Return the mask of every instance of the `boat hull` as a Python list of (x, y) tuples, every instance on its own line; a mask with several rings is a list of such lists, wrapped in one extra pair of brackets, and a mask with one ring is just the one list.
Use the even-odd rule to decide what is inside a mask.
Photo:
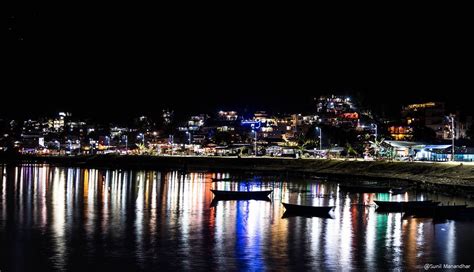
[(295, 214), (320, 215), (325, 215), (330, 214), (328, 213), (336, 207), (333, 206), (308, 206), (285, 203), (282, 203), (285, 208), (287, 213)]

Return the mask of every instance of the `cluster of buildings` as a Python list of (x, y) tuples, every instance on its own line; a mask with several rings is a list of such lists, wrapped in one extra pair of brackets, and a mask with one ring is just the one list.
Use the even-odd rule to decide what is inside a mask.
[[(423, 159), (438, 160), (442, 156), (444, 147), (447, 155), (451, 145), (447, 144), (436, 146), (415, 142), (421, 135), (436, 141), (468, 138), (472, 123), (472, 117), (463, 117), (459, 114), (448, 116), (443, 103), (432, 102), (405, 106), (400, 113), (401, 119), (391, 120), (378, 120), (369, 109), (364, 109), (348, 96), (329, 95), (315, 98), (312, 112), (304, 114), (300, 113), (281, 114), (259, 111), (249, 114), (243, 114), (234, 110), (192, 115), (184, 120), (176, 120), (173, 111), (163, 110), (159, 116), (150, 117), (141, 116), (126, 124), (104, 123), (77, 119), (69, 112), (60, 112), (55, 117), (21, 120), (8, 120), (0, 119), (0, 151), (15, 151), (23, 153), (46, 154), (89, 154), (104, 153), (166, 155), (228, 155), (243, 156), (247, 155), (328, 157), (329, 156), (376, 156), (378, 151), (383, 149), (392, 150), (391, 154), (401, 157), (417, 158), (423, 154)], [(337, 132), (341, 135), (354, 135), (352, 142), (341, 143)], [(469, 148), (460, 147), (459, 151), (471, 152)], [(386, 139), (385, 143), (380, 142), (382, 138)], [(470, 157), (461, 157), (457, 158), (461, 160)]]
[[(426, 102), (428, 103), (412, 104), (403, 107), (401, 114), (401, 120), (394, 122), (388, 127), (388, 132), (393, 140), (410, 141), (414, 139), (418, 129), (427, 128), (429, 134), (430, 132), (433, 138), (439, 140), (449, 140), (454, 137), (456, 140), (468, 138), (468, 133), (472, 126), (472, 116), (462, 116), (459, 112), (455, 114), (448, 114), (445, 108), (445, 104), (441, 102)], [(454, 130), (452, 129), (453, 125), (454, 121)]]

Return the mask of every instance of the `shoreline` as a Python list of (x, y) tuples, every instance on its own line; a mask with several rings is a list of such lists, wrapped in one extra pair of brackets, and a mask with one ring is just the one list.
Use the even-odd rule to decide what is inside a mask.
[(445, 192), (464, 195), (474, 199), (474, 165), (459, 163), (427, 163), (405, 162), (369, 161), (318, 159), (306, 159), (255, 157), (216, 157), (180, 156), (94, 155), (72, 156), (43, 156), (21, 155), (19, 156), (0, 156), (0, 163), (46, 163), (60, 166), (131, 169), (156, 170), (205, 171), (224, 171), (267, 172), (306, 175), (315, 175), (331, 177), (346, 177), (392, 180), (403, 181), (430, 191)]

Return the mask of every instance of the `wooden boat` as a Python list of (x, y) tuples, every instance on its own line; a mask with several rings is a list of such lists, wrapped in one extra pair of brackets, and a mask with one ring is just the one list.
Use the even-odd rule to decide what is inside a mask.
[(333, 206), (309, 206), (293, 204), (286, 203), (282, 203), (288, 213), (307, 214), (327, 214), (336, 207)]
[(243, 199), (241, 200), (250, 199), (260, 199), (264, 200), (269, 197), (267, 196), (274, 190), (253, 191), (234, 191), (216, 190), (210, 189), (214, 193), (215, 197), (221, 199), (238, 200)]
[(403, 202), (387, 201), (377, 201), (379, 200), (373, 202), (378, 206), (377, 211), (388, 212), (405, 212), (418, 207), (431, 207), (439, 205), (440, 202), (433, 202), (432, 200), (420, 201), (407, 201)]

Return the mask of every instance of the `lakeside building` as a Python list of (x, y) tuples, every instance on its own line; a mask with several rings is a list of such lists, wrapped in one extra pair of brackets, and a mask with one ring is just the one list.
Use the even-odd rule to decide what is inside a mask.
[[(453, 137), (452, 125), (448, 117), (447, 119), (448, 114), (445, 107), (445, 103), (439, 102), (425, 102), (427, 103), (410, 104), (402, 108), (401, 114), (403, 120), (402, 125), (407, 133), (405, 139), (410, 139), (410, 128), (413, 136), (413, 128), (422, 126), (432, 129), (436, 134), (436, 138), (442, 140), (449, 140)], [(467, 132), (472, 126), (472, 116), (465, 116), (461, 118), (461, 115), (458, 111), (454, 116), (454, 139), (460, 139), (467, 138)]]
[(437, 131), (443, 127), (444, 121), (446, 115), (445, 104), (441, 102), (425, 102), (427, 103), (410, 104), (402, 108), (401, 114), (403, 118), (407, 125), (412, 125), (419, 124), (430, 128)]
[[(454, 132), (454, 136), (456, 140), (469, 138), (468, 132), (472, 127), (472, 116), (464, 116), (459, 112), (450, 116), (454, 116), (454, 131), (452, 129), (452, 123), (448, 114), (445, 108), (445, 104), (441, 102), (425, 102), (427, 103), (411, 104), (407, 105), (402, 108), (401, 113), (402, 118), (400, 122), (393, 122), (387, 125), (387, 131), (391, 138), (391, 139), (401, 141), (410, 141), (415, 138), (415, 134), (427, 136), (432, 133), (437, 140), (451, 140)], [(419, 131), (423, 129), (428, 127), (429, 131)]]
[[(452, 161), (452, 145), (448, 144), (431, 144), (419, 142), (401, 141), (385, 141), (394, 149), (394, 157), (397, 159), (402, 159), (420, 161), (436, 161), (440, 162), (445, 161)], [(455, 147), (454, 158), (455, 161), (461, 161), (470, 162), (474, 161), (474, 148), (462, 146), (463, 147)]]
[[(386, 139), (387, 133), (395, 141), (413, 141), (419, 125), (438, 129), (437, 136), (441, 139), (450, 139), (453, 135), (445, 114), (444, 104), (435, 102), (406, 105), (402, 111), (403, 119), (402, 123), (384, 122), (374, 117), (370, 110), (357, 109), (355, 102), (348, 97), (331, 95), (317, 98), (317, 106), (314, 112), (278, 114), (262, 111), (244, 114), (250, 118), (243, 122), (242, 114), (232, 110), (215, 112), (213, 115), (201, 114), (190, 116), (179, 123), (172, 122), (173, 112), (165, 109), (157, 122), (146, 116), (141, 116), (124, 123), (106, 123), (90, 120), (86, 122), (72, 118), (71, 113), (61, 112), (54, 118), (39, 118), (22, 121), (3, 121), (2, 150), (9, 146), (15, 146), (29, 152), (68, 152), (72, 154), (102, 152), (115, 152), (119, 154), (162, 154), (158, 150), (158, 146), (162, 146), (164, 154), (205, 154), (214, 144), (214, 154), (217, 147), (232, 147), (242, 145), (254, 147), (245, 154), (255, 154), (255, 142), (260, 154), (282, 154), (290, 149), (304, 150), (302, 146), (318, 146), (321, 129), (325, 145), (330, 150), (335, 147), (348, 146), (356, 148), (358, 152), (351, 152), (352, 155), (361, 157), (367, 145), (375, 139)], [(455, 138), (464, 138), (468, 136), (467, 131), (471, 128), (472, 118), (456, 114)], [(411, 153), (425, 151), (420, 159), (432, 158), (436, 160), (443, 160), (443, 153), (436, 148), (428, 149), (421, 147)], [(410, 157), (410, 152), (397, 146), (399, 158)], [(469, 160), (469, 152), (455, 157), (461, 160)], [(251, 126), (251, 122), (258, 122), (259, 127), (253, 130)], [(375, 156), (387, 157), (380, 153)], [(339, 151), (344, 156), (345, 152)]]

